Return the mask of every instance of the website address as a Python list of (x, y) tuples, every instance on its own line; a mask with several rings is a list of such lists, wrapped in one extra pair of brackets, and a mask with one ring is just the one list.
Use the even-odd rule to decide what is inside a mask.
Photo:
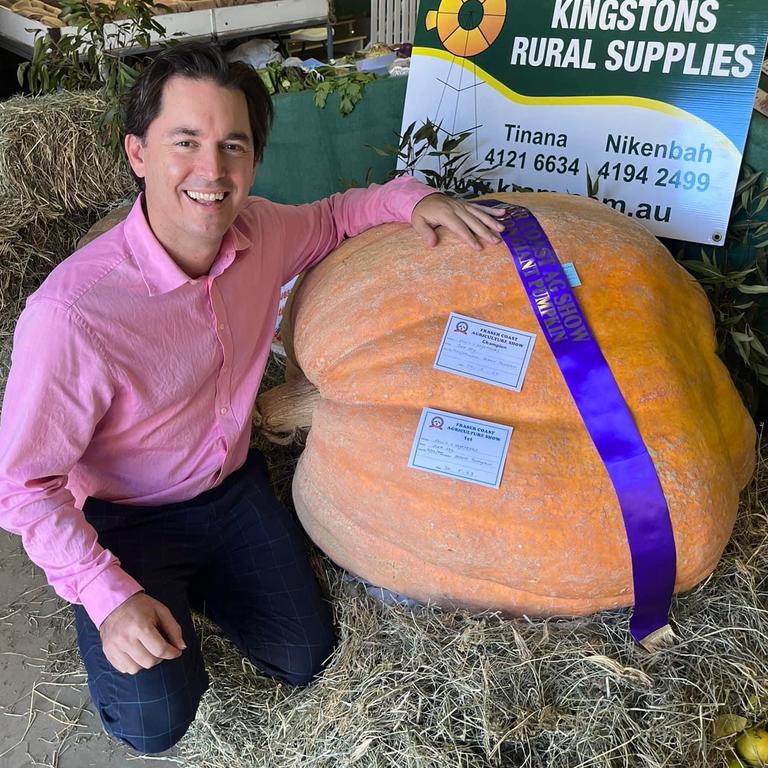
[[(602, 202), (612, 208), (630, 217), (636, 218), (640, 220), (653, 221), (666, 223), (670, 222), (672, 211), (671, 206), (665, 206), (648, 203), (639, 203), (635, 208), (629, 208), (626, 201), (620, 198), (602, 197)], [(529, 191), (546, 192), (554, 192), (557, 190), (552, 190), (545, 188), (530, 188)]]
[(621, 199), (606, 197), (603, 197), (602, 202), (612, 208), (628, 216), (643, 220), (669, 223), (671, 216), (671, 206), (666, 206), (656, 205), (649, 203), (640, 203), (633, 209), (628, 209), (626, 201)]

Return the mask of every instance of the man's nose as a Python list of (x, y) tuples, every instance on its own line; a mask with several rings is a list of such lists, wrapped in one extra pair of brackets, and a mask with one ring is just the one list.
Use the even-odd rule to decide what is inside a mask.
[(204, 178), (208, 180), (215, 180), (219, 179), (225, 174), (223, 158), (219, 147), (204, 147), (198, 154), (197, 172)]

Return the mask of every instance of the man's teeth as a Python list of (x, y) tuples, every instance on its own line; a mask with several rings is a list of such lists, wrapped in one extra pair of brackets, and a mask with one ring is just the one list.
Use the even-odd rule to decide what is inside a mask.
[(186, 193), (191, 199), (198, 201), (209, 202), (222, 201), (226, 194), (222, 192), (218, 193), (208, 193), (196, 192), (187, 190)]

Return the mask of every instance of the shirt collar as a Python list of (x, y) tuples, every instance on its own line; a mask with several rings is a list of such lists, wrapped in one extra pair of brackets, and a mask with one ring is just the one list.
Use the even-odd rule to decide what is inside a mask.
[[(148, 222), (143, 209), (144, 194), (140, 193), (125, 221), (124, 235), (150, 296), (167, 293), (187, 283), (193, 283), (197, 280), (190, 277), (178, 266), (155, 236)], [(225, 234), (218, 254), (209, 271), (209, 276), (215, 278), (224, 272), (234, 261), (238, 252), (248, 247), (251, 243), (247, 236), (237, 227), (239, 217)]]

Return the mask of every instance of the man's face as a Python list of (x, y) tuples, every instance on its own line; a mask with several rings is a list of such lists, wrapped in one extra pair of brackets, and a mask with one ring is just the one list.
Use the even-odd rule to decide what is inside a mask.
[(211, 81), (174, 76), (165, 83), (159, 114), (150, 125), (143, 140), (127, 135), (125, 145), (129, 161), (137, 176), (144, 179), (147, 214), (154, 233), (172, 256), (181, 255), (190, 258), (203, 254), (216, 254), (223, 236), (245, 203), (255, 175), (254, 150), (245, 95), (239, 90), (224, 88)]

